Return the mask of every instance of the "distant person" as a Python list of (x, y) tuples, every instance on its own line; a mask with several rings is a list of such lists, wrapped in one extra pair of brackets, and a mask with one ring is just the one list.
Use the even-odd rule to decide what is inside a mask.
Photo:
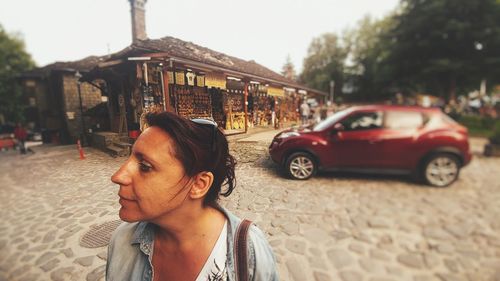
[[(145, 115), (145, 129), (134, 144), (131, 155), (128, 159), (111, 178), (112, 182), (119, 185), (119, 216), (124, 221), (113, 234), (109, 245), (106, 272), (106, 281), (142, 280), (147, 281), (174, 280), (179, 281), (233, 280), (274, 281), (278, 279), (274, 255), (262, 231), (254, 225), (250, 225), (245, 239), (238, 239), (244, 243), (235, 243), (238, 230), (243, 225), (249, 225), (218, 204), (219, 195), (229, 197), (235, 186), (235, 161), (229, 152), (227, 139), (214, 121), (203, 119), (195, 119), (189, 120), (173, 113), (164, 112)], [(236, 258), (236, 253), (245, 244), (247, 248), (245, 257)]]
[(302, 125), (304, 125), (308, 123), (308, 121), (310, 113), (310, 108), (306, 101), (304, 100), (300, 107), (300, 111), (301, 115)]
[(14, 135), (17, 140), (19, 144), (20, 153), (22, 154), (26, 154), (27, 149), (26, 148), (25, 143), (27, 139), (27, 132), (24, 128), (20, 123), (18, 123), (15, 128), (14, 131)]
[(314, 123), (316, 124), (320, 122), (321, 122), (321, 111), (320, 107), (317, 107), (313, 112)]

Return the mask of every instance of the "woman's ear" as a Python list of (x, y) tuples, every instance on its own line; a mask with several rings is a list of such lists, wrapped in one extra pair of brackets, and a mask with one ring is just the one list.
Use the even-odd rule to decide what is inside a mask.
[(191, 199), (199, 199), (204, 197), (208, 192), (213, 182), (214, 178), (213, 174), (210, 172), (200, 172), (194, 177), (194, 181), (190, 191), (189, 195)]

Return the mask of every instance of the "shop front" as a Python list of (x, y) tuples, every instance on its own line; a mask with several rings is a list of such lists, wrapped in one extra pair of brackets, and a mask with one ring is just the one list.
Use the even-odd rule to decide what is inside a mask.
[(105, 81), (105, 93), (108, 97), (108, 104), (111, 132), (135, 139), (144, 128), (145, 116), (148, 112), (170, 111), (188, 118), (212, 118), (227, 134), (247, 132), (248, 128), (256, 126), (277, 127), (297, 121), (297, 110), (301, 96), (298, 92), (306, 88), (252, 61), (246, 61), (225, 55), (194, 44), (170, 37), (156, 40), (145, 40), (137, 42), (122, 51), (112, 55), (97, 65), (83, 80), (90, 81), (101, 79)]

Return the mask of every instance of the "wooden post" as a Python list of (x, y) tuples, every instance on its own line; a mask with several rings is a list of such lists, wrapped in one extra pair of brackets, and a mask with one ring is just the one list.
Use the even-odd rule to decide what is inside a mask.
[(279, 106), (279, 112), (278, 125), (278, 129), (280, 129), (282, 127), (284, 120), (282, 109), (282, 107), (285, 102), (285, 97), (284, 95), (281, 99), (281, 101), (278, 106)]
[(162, 81), (163, 91), (164, 105), (165, 111), (171, 112), (173, 111), (171, 107), (170, 101), (169, 84), (169, 79), (167, 71), (162, 69), (162, 73), (163, 83)]
[(274, 128), (276, 129), (278, 125), (278, 109), (280, 109), (276, 107), (278, 107), (278, 97), (276, 96), (274, 96)]
[(244, 86), (244, 111), (245, 123), (244, 125), (245, 131), (246, 134), (248, 130), (248, 82), (245, 81)]
[(167, 107), (166, 102), (167, 104), (167, 99), (165, 93), (165, 85), (163, 68), (161, 68), (160, 75), (161, 89), (163, 101), (163, 111), (165, 112), (167, 111)]

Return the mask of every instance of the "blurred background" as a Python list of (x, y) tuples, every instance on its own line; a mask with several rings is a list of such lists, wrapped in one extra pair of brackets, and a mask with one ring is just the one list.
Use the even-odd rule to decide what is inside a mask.
[(212, 1), (108, 0), (67, 1), (0, 0), (0, 190), (0, 280), (104, 280), (107, 241), (119, 222), (116, 188), (108, 179), (126, 158), (144, 126), (144, 116), (149, 112), (171, 111), (187, 118), (206, 118), (215, 120), (228, 137), (231, 151), (238, 159), (238, 191), (220, 202), (242, 217), (250, 218), (266, 232), (276, 256), (282, 280), (446, 280), (500, 280), (500, 175), (500, 0), (461, 0), (243, 1), (222, 0)]

